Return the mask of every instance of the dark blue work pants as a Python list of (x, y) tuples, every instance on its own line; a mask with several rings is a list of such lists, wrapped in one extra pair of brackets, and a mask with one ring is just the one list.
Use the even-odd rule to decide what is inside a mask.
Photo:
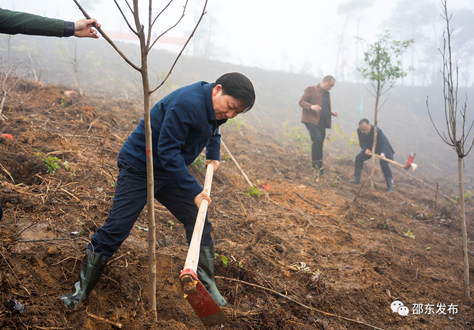
[[(118, 161), (119, 173), (117, 181), (115, 194), (113, 200), (113, 205), (105, 224), (98, 229), (92, 236), (88, 249), (92, 250), (106, 256), (110, 257), (118, 250), (122, 243), (128, 236), (134, 224), (147, 202), (147, 173), (139, 169), (132, 165), (119, 155)], [(191, 240), (195, 222), (198, 213), (198, 209), (193, 200), (186, 199), (178, 188), (169, 177), (154, 176), (155, 198), (163, 205), (183, 224), (186, 231), (186, 237), (189, 245)], [(202, 236), (201, 245), (208, 246), (213, 246), (213, 241), (211, 235), (212, 226), (206, 213), (206, 218)]]
[[(365, 154), (365, 150), (363, 150), (356, 156), (355, 163), (355, 167), (356, 171), (358, 170), (362, 170), (364, 161), (365, 161), (371, 158), (372, 157)], [(386, 179), (391, 178), (392, 178), (392, 173), (388, 162), (385, 161), (380, 159), (379, 161), (381, 166), (382, 171)], [(391, 150), (385, 153), (386, 158), (393, 160), (393, 153)]]
[(321, 125), (316, 125), (309, 123), (304, 123), (309, 131), (312, 142), (312, 164), (313, 168), (319, 169), (323, 169), (323, 146), (326, 134), (326, 128)]

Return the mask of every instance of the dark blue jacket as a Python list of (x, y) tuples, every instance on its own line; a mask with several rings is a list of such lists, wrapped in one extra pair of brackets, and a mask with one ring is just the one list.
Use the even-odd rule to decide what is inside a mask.
[[(202, 187), (189, 172), (187, 167), (196, 159), (206, 146), (206, 159), (220, 160), (220, 135), (218, 127), (228, 120), (216, 120), (212, 102), (212, 84), (204, 82), (199, 82), (182, 88), (171, 93), (152, 107), (150, 114), (153, 153), (154, 175), (159, 176), (169, 176), (180, 189), (186, 198), (192, 199), (203, 191)], [(146, 172), (146, 150), (144, 120), (143, 118), (140, 123), (126, 141), (121, 149), (120, 154), (125, 160)]]
[[(395, 153), (388, 140), (381, 129), (377, 127), (377, 141), (376, 148), (375, 152), (378, 154), (383, 153), (388, 155), (390, 150), (393, 154)], [(367, 149), (372, 150), (373, 143), (374, 139), (374, 128), (371, 124), (371, 132), (367, 135), (363, 134), (359, 127), (357, 130), (359, 140), (359, 144), (363, 151)]]

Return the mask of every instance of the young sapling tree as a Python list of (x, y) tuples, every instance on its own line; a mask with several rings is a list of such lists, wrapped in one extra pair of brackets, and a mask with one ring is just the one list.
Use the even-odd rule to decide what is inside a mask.
[(429, 107), (427, 98), (426, 104), (431, 121), (437, 133), (444, 142), (456, 151), (458, 160), (458, 173), (460, 212), (462, 235), (463, 264), (464, 268), (464, 299), (470, 299), (469, 280), (469, 265), (467, 243), (467, 238), (464, 191), (463, 184), (463, 160), (470, 152), (474, 144), (474, 140), (470, 141), (469, 135), (474, 124), (474, 121), (466, 127), (467, 117), (467, 94), (466, 101), (458, 107), (459, 102), (458, 95), (458, 65), (453, 66), (451, 42), (452, 30), (450, 26), (451, 17), (448, 13), (446, 0), (441, 0), (442, 6), (442, 16), (446, 23), (446, 29), (443, 34), (444, 42), (443, 50), (439, 50), (442, 57), (442, 68), (441, 72), (443, 81), (444, 110), (447, 133), (443, 132), (441, 134), (433, 120)]
[[(157, 14), (153, 16), (153, 2), (149, 0), (148, 11), (146, 19), (146, 25), (142, 24), (142, 20), (139, 14), (139, 0), (133, 0), (133, 5), (130, 6), (129, 1), (125, 0), (128, 8), (133, 16), (134, 28), (116, 0), (113, 0), (130, 30), (137, 36), (140, 46), (140, 65), (134, 63), (124, 54), (98, 25), (94, 23), (94, 26), (99, 32), (111, 45), (130, 66), (140, 73), (142, 80), (145, 130), (147, 169), (147, 200), (148, 222), (149, 235), (148, 240), (149, 264), (150, 296), (150, 302), (155, 321), (157, 321), (156, 304), (156, 273), (155, 240), (156, 228), (154, 216), (154, 187), (153, 164), (152, 135), (150, 121), (150, 96), (163, 85), (171, 74), (173, 69), (184, 50), (193, 36), (203, 17), (206, 13), (207, 0), (205, 0), (201, 14), (199, 19), (195, 25), (194, 29), (180, 51), (167, 74), (155, 88), (151, 87), (149, 81), (148, 55), (157, 41), (169, 31), (179, 24), (185, 14), (188, 2), (188, 0), (186, 0), (183, 9), (182, 14), (174, 25), (169, 28), (157, 37), (152, 39), (152, 30), (157, 20), (170, 5), (174, 1), (172, 0)], [(82, 7), (77, 0), (73, 0), (86, 18), (91, 18)]]
[[(406, 76), (408, 71), (414, 69), (410, 67), (406, 70), (402, 69), (401, 56), (415, 40), (397, 41), (392, 39), (389, 32), (387, 31), (383, 34), (378, 36), (378, 40), (372, 44), (368, 44), (364, 53), (364, 59), (366, 66), (357, 69), (371, 84), (374, 93), (368, 91), (375, 99), (375, 104), (373, 125), (374, 135), (374, 142), (372, 148), (372, 169), (369, 174), (371, 178), (376, 157), (375, 152), (377, 140), (377, 117), (386, 100), (379, 106), (381, 96), (387, 93), (395, 84), (399, 78)], [(373, 180), (371, 185), (374, 189)]]

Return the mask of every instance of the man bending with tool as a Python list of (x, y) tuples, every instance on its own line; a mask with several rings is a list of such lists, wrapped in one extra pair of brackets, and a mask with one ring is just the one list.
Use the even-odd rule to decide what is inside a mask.
[[(349, 182), (356, 184), (360, 184), (360, 179), (364, 161), (370, 159), (372, 154), (372, 149), (374, 141), (374, 132), (373, 125), (370, 125), (368, 119), (363, 118), (359, 123), (359, 127), (357, 130), (360, 146), (362, 150), (355, 158), (355, 171), (354, 178)], [(387, 185), (388, 192), (392, 192), (394, 188), (392, 174), (388, 162), (382, 160), (386, 158), (393, 160), (394, 151), (387, 138), (384, 134), (381, 129), (377, 127), (377, 141), (375, 151), (381, 157), (380, 163)]]
[[(253, 107), (255, 100), (255, 93), (251, 80), (239, 73), (226, 73), (214, 83), (200, 82), (178, 89), (162, 99), (150, 111), (150, 118), (152, 134), (155, 198), (171, 212), (184, 226), (188, 243), (190, 243), (199, 206), (202, 200), (212, 201), (208, 195), (189, 172), (187, 167), (198, 157), (202, 150), (206, 148), (206, 166), (212, 164), (216, 170), (219, 166), (220, 152), (220, 138), (219, 127), (228, 120), (248, 111)], [(79, 281), (75, 285), (75, 292), (60, 296), (64, 303), (69, 309), (74, 310), (85, 300), (98, 281), (108, 261), (128, 236), (135, 222), (147, 202), (147, 182), (145, 133), (144, 118), (126, 141), (120, 151), (118, 158), (119, 173), (112, 207), (104, 225), (93, 234), (79, 270)], [(211, 224), (206, 214), (205, 226), (203, 230), (197, 276), (220, 307), (224, 307), (227, 303), (216, 287), (214, 276), (214, 245), (211, 235)]]

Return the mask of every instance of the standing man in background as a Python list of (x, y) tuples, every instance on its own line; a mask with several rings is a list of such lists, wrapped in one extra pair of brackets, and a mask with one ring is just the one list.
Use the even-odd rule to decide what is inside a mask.
[(313, 175), (317, 174), (321, 176), (325, 175), (323, 164), (323, 146), (326, 134), (326, 128), (331, 128), (331, 117), (333, 116), (338, 117), (338, 112), (332, 111), (329, 91), (335, 84), (335, 79), (333, 76), (327, 75), (319, 85), (308, 87), (305, 91), (298, 104), (302, 107), (302, 118), (301, 122), (305, 124), (310, 134), (313, 143), (312, 146), (312, 159)]

